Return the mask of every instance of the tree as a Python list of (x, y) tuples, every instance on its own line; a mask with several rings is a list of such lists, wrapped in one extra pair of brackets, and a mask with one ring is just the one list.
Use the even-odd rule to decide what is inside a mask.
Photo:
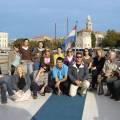
[(96, 38), (94, 32), (91, 33), (92, 46), (94, 48), (96, 44)]
[(120, 33), (119, 33), (114, 30), (108, 30), (106, 35), (104, 39), (103, 38), (102, 46), (105, 47), (118, 47), (119, 45), (120, 37)]

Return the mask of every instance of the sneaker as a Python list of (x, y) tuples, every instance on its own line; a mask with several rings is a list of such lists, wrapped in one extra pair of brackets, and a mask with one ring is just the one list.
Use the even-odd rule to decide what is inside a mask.
[(83, 97), (87, 94), (79, 94)]
[(37, 96), (35, 95), (33, 95), (33, 99), (37, 99)]
[(45, 92), (41, 92), (40, 94), (41, 96), (45, 96)]
[(58, 90), (57, 94), (58, 96), (62, 95), (62, 91), (60, 90)]
[(1, 104), (7, 104), (7, 101), (1, 101)]
[(12, 95), (11, 97), (10, 95), (10, 99), (14, 101), (18, 98), (17, 97), (16, 95)]
[(106, 92), (105, 96), (111, 96), (110, 92), (108, 90), (107, 93)]

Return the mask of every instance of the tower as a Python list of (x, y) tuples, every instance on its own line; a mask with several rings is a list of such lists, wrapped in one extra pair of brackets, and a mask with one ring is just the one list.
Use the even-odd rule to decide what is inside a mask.
[(88, 15), (86, 22), (86, 30), (92, 31), (93, 30), (92, 27), (92, 20), (90, 16)]

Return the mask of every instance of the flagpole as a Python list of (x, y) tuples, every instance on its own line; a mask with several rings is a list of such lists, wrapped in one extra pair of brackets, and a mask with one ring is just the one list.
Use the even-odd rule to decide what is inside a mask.
[(56, 40), (56, 23), (54, 24), (55, 26), (55, 42)]
[(66, 20), (67, 26), (66, 24), (67, 28), (67, 35), (68, 37), (69, 32), (68, 28), (69, 30), (68, 26), (69, 28), (69, 21), (67, 16), (67, 22)]
[(77, 29), (78, 25), (77, 27), (78, 21), (76, 21), (75, 24), (76, 29), (75, 32), (75, 37), (76, 35), (75, 40), (75, 56), (77, 51), (76, 50), (77, 45), (76, 47), (77, 35)]

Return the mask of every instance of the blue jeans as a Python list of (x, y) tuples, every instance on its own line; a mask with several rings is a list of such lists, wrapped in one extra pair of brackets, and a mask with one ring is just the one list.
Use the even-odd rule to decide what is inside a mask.
[(26, 63), (22, 63), (24, 67), (26, 73), (31, 74), (33, 71), (33, 62), (26, 62), (28, 63), (24, 62)]
[(0, 78), (0, 82), (1, 94), (1, 102), (4, 103), (2, 102), (7, 102), (7, 97), (6, 92), (8, 91), (9, 96), (15, 95), (14, 94), (14, 93), (11, 88), (10, 84), (5, 80), (5, 78), (4, 76), (1, 80)]

